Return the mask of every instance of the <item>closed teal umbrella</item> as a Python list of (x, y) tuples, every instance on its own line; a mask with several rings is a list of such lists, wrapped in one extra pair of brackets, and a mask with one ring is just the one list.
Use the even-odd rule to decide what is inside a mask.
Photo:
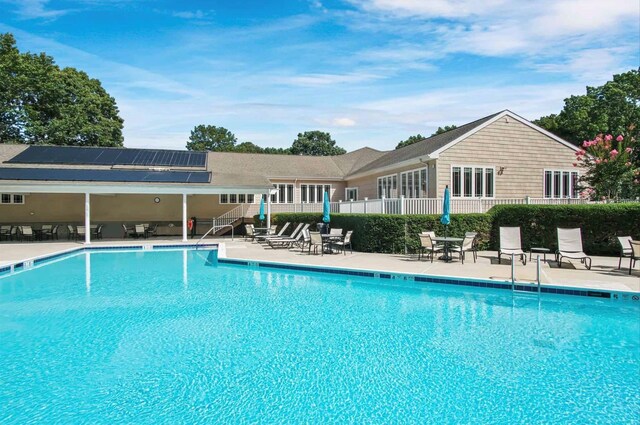
[(450, 222), (450, 192), (447, 184), (445, 188), (443, 204), (443, 212), (440, 221), (445, 227), (445, 238), (447, 235), (447, 229)]
[(264, 221), (265, 217), (265, 211), (264, 197), (261, 198), (259, 213), (259, 219), (262, 221)]
[(330, 205), (328, 193), (325, 190), (324, 194), (323, 209), (323, 218), (322, 218), (324, 223), (329, 223), (330, 221)]

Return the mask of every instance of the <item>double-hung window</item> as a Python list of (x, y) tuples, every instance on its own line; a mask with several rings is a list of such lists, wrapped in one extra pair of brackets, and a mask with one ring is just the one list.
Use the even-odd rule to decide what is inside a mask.
[(12, 194), (2, 193), (0, 196), (0, 204), (24, 204), (24, 195), (20, 194)]
[(219, 204), (226, 204), (247, 203), (251, 204), (255, 202), (255, 194), (221, 194), (219, 197)]
[(463, 165), (459, 166), (457, 165), (452, 167), (451, 172), (451, 197), (476, 198), (491, 198), (495, 196), (495, 174), (494, 167)]
[(345, 191), (345, 200), (349, 201), (350, 200), (357, 201), (358, 199), (358, 189), (359, 188), (356, 187), (352, 188), (346, 188)]
[(578, 198), (578, 171), (556, 170), (545, 170), (543, 186), (545, 198)]

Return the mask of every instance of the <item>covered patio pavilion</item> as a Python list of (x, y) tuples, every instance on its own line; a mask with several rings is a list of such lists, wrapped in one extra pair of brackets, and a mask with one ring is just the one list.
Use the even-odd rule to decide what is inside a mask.
[[(271, 182), (263, 175), (248, 173), (243, 168), (235, 172), (216, 172), (216, 162), (210, 160), (210, 153), (200, 152), (116, 148), (83, 148), (48, 146), (0, 145), (0, 226), (39, 226), (45, 224), (57, 224), (66, 230), (68, 225), (84, 226), (84, 244), (90, 244), (92, 239), (91, 225), (104, 224), (109, 238), (116, 238), (123, 234), (123, 223), (159, 223), (172, 232), (162, 236), (181, 236), (185, 242), (189, 233), (187, 224), (189, 217), (207, 218), (208, 227), (201, 234), (210, 229), (212, 220), (228, 213), (238, 206), (220, 202), (219, 195), (268, 195), (274, 190)], [(267, 196), (267, 221), (270, 225), (271, 196)]]

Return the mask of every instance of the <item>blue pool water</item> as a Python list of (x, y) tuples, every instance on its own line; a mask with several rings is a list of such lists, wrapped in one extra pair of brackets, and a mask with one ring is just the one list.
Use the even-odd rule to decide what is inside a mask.
[(329, 423), (612, 423), (636, 423), (640, 417), (640, 310), (634, 305), (581, 297), (541, 296), (513, 297), (509, 291), (407, 283), (392, 285), (393, 281), (345, 276), (255, 269), (211, 263), (208, 251), (149, 251), (113, 253), (83, 253), (0, 279), (0, 423)]

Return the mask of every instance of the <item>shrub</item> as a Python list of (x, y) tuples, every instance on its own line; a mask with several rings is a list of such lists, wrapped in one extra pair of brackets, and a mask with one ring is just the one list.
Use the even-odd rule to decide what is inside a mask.
[[(420, 245), (418, 234), (422, 231), (433, 230), (439, 235), (444, 235), (444, 227), (439, 221), (440, 215), (399, 215), (377, 214), (331, 214), (331, 227), (340, 228), (345, 232), (350, 230), (354, 231), (352, 242), (355, 250), (363, 252), (396, 253), (405, 253), (405, 248), (411, 252), (415, 251)], [(491, 216), (487, 214), (456, 214), (451, 216), (451, 224), (448, 230), (448, 235), (452, 236), (463, 237), (466, 231), (474, 231), (479, 232), (482, 243), (481, 248), (487, 246), (491, 227)], [(299, 223), (308, 223), (313, 226), (322, 221), (322, 213), (279, 213), (272, 215), (272, 223), (280, 225), (286, 222)]]
[(492, 208), (488, 213), (492, 216), (491, 243), (491, 248), (497, 251), (499, 244), (499, 226), (519, 226), (521, 230), (523, 249), (527, 250), (532, 246), (548, 247), (554, 252), (557, 248), (557, 228), (582, 228), (583, 249), (587, 254), (598, 255), (617, 255), (619, 251), (619, 244), (615, 236), (631, 236), (635, 238), (640, 238), (640, 203), (621, 203), (617, 204), (563, 205), (499, 205)]

